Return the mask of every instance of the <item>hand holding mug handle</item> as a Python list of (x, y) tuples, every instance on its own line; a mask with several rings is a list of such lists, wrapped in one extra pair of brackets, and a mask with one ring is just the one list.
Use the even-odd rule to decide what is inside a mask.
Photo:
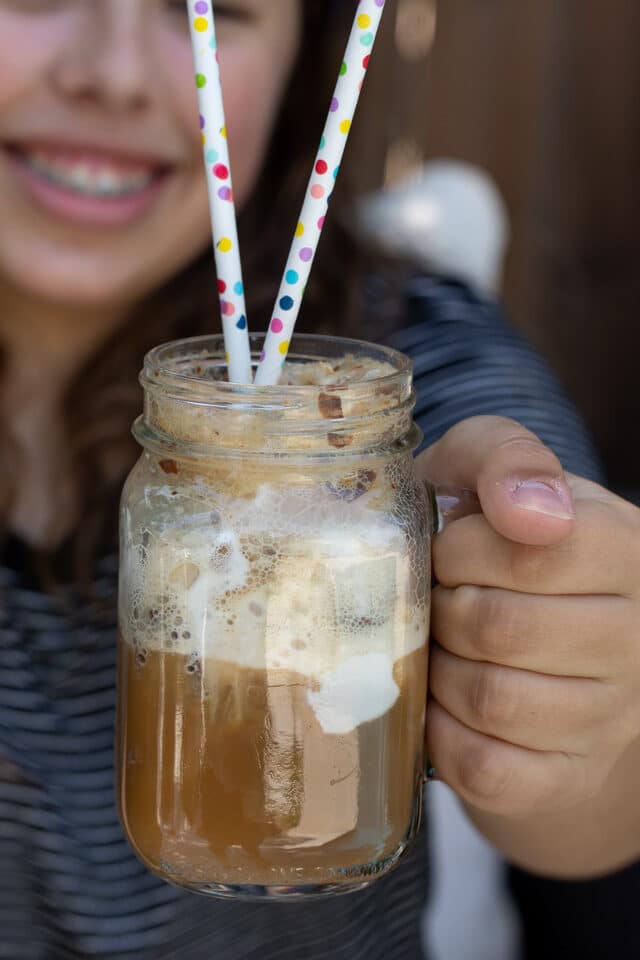
[[(552, 546), (567, 537), (573, 529), (574, 514), (572, 496), (561, 464), (555, 455), (538, 437), (516, 422), (500, 417), (483, 416), (461, 421), (417, 458), (418, 473), (425, 483), (431, 506), (434, 533), (437, 537), (450, 524), (472, 514), (482, 513), (494, 532), (508, 540), (532, 546)], [(433, 779), (435, 772), (427, 760), (427, 779)], [(442, 560), (443, 543), (439, 548)]]

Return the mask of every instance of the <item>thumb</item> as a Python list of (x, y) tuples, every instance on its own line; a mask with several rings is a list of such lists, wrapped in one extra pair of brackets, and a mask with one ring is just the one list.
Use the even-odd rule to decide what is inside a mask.
[(486, 519), (499, 534), (513, 541), (538, 546), (552, 545), (564, 539), (572, 532), (574, 516), (573, 500), (563, 469), (555, 454), (532, 433), (514, 421), (497, 417), (477, 417), (460, 422), (418, 458), (418, 470), (421, 477), (436, 485), (453, 485), (471, 489), (477, 492)]

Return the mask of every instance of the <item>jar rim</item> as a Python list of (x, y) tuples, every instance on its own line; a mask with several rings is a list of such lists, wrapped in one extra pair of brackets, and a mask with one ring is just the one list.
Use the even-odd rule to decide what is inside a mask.
[[(208, 394), (211, 402), (224, 397), (227, 402), (235, 400), (253, 403), (264, 409), (265, 404), (274, 403), (290, 406), (299, 401), (306, 403), (320, 389), (329, 393), (347, 393), (355, 399), (360, 399), (375, 391), (389, 389), (407, 379), (411, 382), (413, 371), (412, 359), (392, 348), (357, 339), (309, 334), (293, 334), (288, 359), (306, 362), (336, 359), (352, 354), (389, 364), (395, 368), (393, 372), (383, 377), (351, 381), (342, 384), (312, 385), (269, 385), (241, 384), (194, 375), (187, 371), (187, 359), (192, 362), (200, 354), (203, 360), (217, 358), (218, 369), (226, 369), (224, 338), (220, 333), (171, 341), (155, 347), (146, 355), (140, 381), (146, 389), (160, 388), (165, 392), (189, 393), (193, 398), (206, 403)], [(257, 367), (264, 344), (266, 334), (250, 334), (250, 342), (253, 368)]]
[[(222, 335), (189, 338), (160, 345), (147, 355), (140, 380), (145, 392), (145, 415), (135, 428), (135, 436), (146, 448), (156, 444), (188, 447), (194, 457), (224, 451), (226, 456), (248, 447), (262, 456), (303, 455), (340, 456), (395, 448), (398, 441), (416, 442), (411, 418), (415, 403), (412, 359), (394, 349), (359, 340), (305, 334), (292, 337), (290, 359), (302, 363), (342, 361), (347, 357), (374, 362), (361, 380), (346, 379), (342, 382), (267, 386), (236, 384), (219, 378), (226, 375), (227, 366)], [(249, 337), (256, 366), (266, 337), (262, 334)], [(384, 364), (391, 373), (375, 368)]]

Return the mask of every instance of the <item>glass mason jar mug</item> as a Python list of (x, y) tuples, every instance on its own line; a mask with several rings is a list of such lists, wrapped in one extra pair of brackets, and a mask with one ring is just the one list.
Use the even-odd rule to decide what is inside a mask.
[[(332, 893), (357, 889), (391, 869), (418, 831), (425, 762), (424, 747), (430, 578), (430, 502), (414, 471), (413, 454), (422, 436), (412, 420), (414, 401), (410, 360), (395, 351), (359, 341), (295, 336), (283, 386), (262, 388), (227, 384), (222, 337), (178, 341), (155, 349), (147, 356), (142, 376), (146, 410), (133, 429), (144, 451), (127, 481), (122, 499), (118, 737), (119, 799), (122, 822), (133, 848), (152, 870), (171, 882), (207, 894), (250, 897)], [(252, 346), (259, 356), (263, 338), (253, 337)]]

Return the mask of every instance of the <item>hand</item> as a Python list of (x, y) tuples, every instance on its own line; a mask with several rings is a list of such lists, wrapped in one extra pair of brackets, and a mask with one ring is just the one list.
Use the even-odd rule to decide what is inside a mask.
[[(439, 584), (433, 594), (428, 750), (438, 775), (462, 797), (470, 810), (514, 820), (557, 815), (606, 796), (607, 783), (627, 750), (640, 743), (640, 511), (597, 485), (564, 473), (555, 455), (533, 435), (510, 420), (482, 417), (462, 422), (419, 458), (420, 473), (434, 483), (475, 488), (484, 512), (457, 520), (435, 538), (434, 567)], [(640, 854), (639, 835), (629, 841)], [(637, 795), (627, 801), (640, 807)]]

